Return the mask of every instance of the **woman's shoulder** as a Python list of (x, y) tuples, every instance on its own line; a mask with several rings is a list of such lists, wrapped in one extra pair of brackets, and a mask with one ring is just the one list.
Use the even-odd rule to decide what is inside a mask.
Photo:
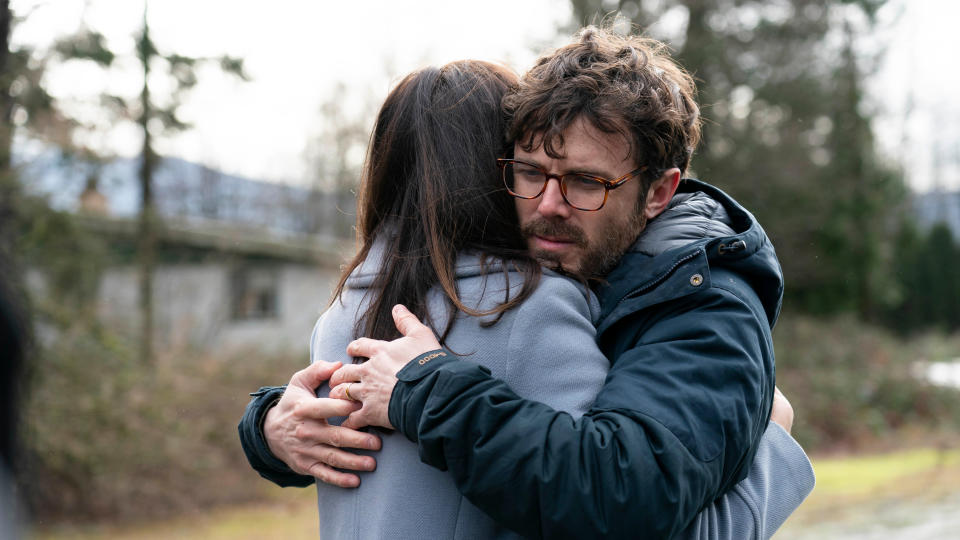
[[(516, 265), (493, 259), (485, 260), (475, 254), (460, 255), (457, 264), (457, 280), (458, 292), (465, 304), (473, 308), (488, 309), (520, 293), (524, 283), (524, 274)], [(547, 269), (543, 269), (535, 290), (522, 305), (535, 306), (543, 302), (562, 304), (579, 309), (585, 308), (592, 313), (596, 302), (592, 294), (582, 283)]]
[(537, 290), (518, 307), (506, 323), (505, 357), (506, 361), (504, 379), (519, 395), (546, 403), (554, 408), (568, 412), (577, 417), (585, 412), (593, 402), (607, 374), (609, 363), (597, 346), (589, 291), (578, 282), (545, 270)]
[(581, 282), (548, 269), (544, 269), (538, 287), (530, 298), (531, 303), (525, 307), (531, 311), (546, 309), (565, 311), (574, 311), (586, 317), (592, 324), (599, 314), (599, 303), (595, 295)]
[[(548, 270), (544, 269), (533, 292), (519, 304), (501, 315), (493, 314), (477, 318), (476, 325), (487, 329), (482, 333), (489, 334), (494, 331), (508, 337), (502, 343), (503, 347), (513, 345), (514, 337), (545, 332), (563, 335), (560, 341), (564, 341), (568, 338), (578, 341), (586, 335), (592, 339), (595, 334), (593, 323), (595, 315), (599, 313), (599, 306), (593, 294), (579, 282)], [(519, 271), (500, 271), (458, 280), (458, 290), (464, 303), (472, 309), (490, 310), (521, 292), (525, 276)], [(460, 319), (475, 318), (461, 312)], [(487, 325), (495, 320), (497, 324)]]
[(536, 289), (516, 310), (514, 325), (521, 327), (539, 326), (545, 329), (561, 330), (565, 328), (588, 329), (592, 334), (594, 317), (600, 310), (595, 298), (589, 290), (577, 281), (545, 269)]
[(365, 289), (357, 289), (345, 288), (340, 295), (333, 297), (330, 302), (319, 315), (312, 330), (309, 343), (311, 362), (318, 360), (345, 359), (344, 352), (347, 343), (354, 339), (356, 323), (364, 308), (369, 302)]

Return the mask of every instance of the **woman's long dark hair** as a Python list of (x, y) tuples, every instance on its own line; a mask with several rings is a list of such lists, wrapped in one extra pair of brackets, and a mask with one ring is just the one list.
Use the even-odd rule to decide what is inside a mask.
[[(521, 303), (537, 286), (541, 267), (529, 256), (520, 234), (513, 199), (504, 189), (495, 160), (505, 154), (505, 121), (500, 105), (503, 96), (516, 85), (517, 76), (505, 67), (481, 61), (457, 61), (438, 68), (427, 68), (408, 75), (391, 92), (381, 108), (371, 138), (358, 198), (358, 252), (342, 273), (333, 298), (341, 297), (348, 276), (367, 258), (375, 239), (386, 243), (383, 264), (372, 288), (375, 297), (356, 325), (356, 334), (379, 339), (393, 339), (400, 336), (392, 321), (391, 308), (400, 302), (437, 331), (426, 307), (429, 289), (439, 285), (448, 300), (448, 320), (441, 333), (441, 343), (448, 335), (458, 309), (473, 316), (496, 315), (495, 323), (505, 311)], [(510, 296), (508, 285), (503, 302), (490, 311), (475, 311), (462, 303), (457, 292), (455, 269), (457, 254), (463, 251), (474, 251), (489, 259), (505, 262), (499, 271), (520, 270), (525, 278), (519, 292)]]

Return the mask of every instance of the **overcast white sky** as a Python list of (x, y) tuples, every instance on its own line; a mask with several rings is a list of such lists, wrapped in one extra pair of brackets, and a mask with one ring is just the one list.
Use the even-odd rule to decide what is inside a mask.
[[(194, 56), (233, 55), (243, 57), (253, 82), (241, 83), (207, 72), (181, 112), (196, 128), (185, 134), (159, 142), (160, 151), (250, 177), (297, 182), (306, 179), (305, 144), (321, 129), (319, 107), (338, 81), (351, 87), (350, 111), (367, 99), (379, 104), (394, 78), (422, 66), (466, 58), (502, 61), (521, 71), (531, 64), (537, 52), (565, 40), (555, 29), (571, 18), (568, 0), (489, 0), (485, 2), (440, 0), (340, 2), (277, 0), (268, 4), (249, 0), (153, 0), (149, 12), (152, 36), (160, 50)], [(917, 189), (929, 189), (936, 179), (932, 166), (939, 151), (941, 163), (960, 161), (960, 107), (953, 96), (960, 84), (955, 55), (960, 52), (960, 36), (955, 27), (960, 17), (960, 3), (950, 0), (894, 0), (883, 10), (881, 42), (889, 46), (884, 68), (871, 86), (884, 119), (877, 124), (878, 136), (886, 154), (907, 160), (909, 181)], [(133, 35), (142, 17), (142, 2), (127, 0), (12, 0), (14, 13), (28, 16), (11, 37), (15, 43), (46, 44), (55, 36), (75, 31), (83, 20), (106, 35), (112, 48), (133, 54)], [(56, 72), (49, 85), (58, 97), (94, 95), (106, 85), (117, 94), (137, 95), (136, 71), (115, 70), (109, 77), (94, 69), (75, 68)], [(132, 126), (112, 130), (100, 143), (123, 155), (135, 154), (140, 140)], [(960, 172), (944, 166), (939, 181), (946, 187), (960, 187)], [(949, 141), (936, 152), (934, 133)]]
[(960, 189), (960, 98), (960, 59), (960, 0), (894, 0), (880, 12), (881, 30), (879, 37), (887, 52), (881, 70), (872, 81), (871, 89), (882, 114), (874, 127), (882, 150), (902, 163), (909, 182), (917, 190), (933, 189), (938, 183), (945, 188)]

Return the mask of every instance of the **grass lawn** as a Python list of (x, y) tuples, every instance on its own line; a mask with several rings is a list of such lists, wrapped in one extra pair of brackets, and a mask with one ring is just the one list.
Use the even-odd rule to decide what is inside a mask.
[(237, 540), (274, 539), (292, 540), (317, 539), (317, 517), (316, 496), (314, 488), (299, 489), (293, 488), (284, 489), (270, 486), (268, 490), (268, 501), (254, 505), (215, 509), (205, 513), (158, 522), (117, 526), (106, 525), (96, 526), (61, 527), (40, 530), (33, 536), (38, 540), (92, 540), (96, 539), (131, 540), (166, 540), (170, 539)]

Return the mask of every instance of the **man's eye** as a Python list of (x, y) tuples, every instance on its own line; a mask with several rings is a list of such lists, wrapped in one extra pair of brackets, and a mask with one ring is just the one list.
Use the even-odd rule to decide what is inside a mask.
[(568, 189), (585, 190), (604, 190), (604, 184), (592, 177), (579, 175), (569, 175), (564, 178), (568, 188)]
[(519, 166), (515, 168), (515, 174), (522, 176), (526, 178), (533, 178), (542, 176), (542, 172), (537, 169), (528, 167), (519, 167)]

